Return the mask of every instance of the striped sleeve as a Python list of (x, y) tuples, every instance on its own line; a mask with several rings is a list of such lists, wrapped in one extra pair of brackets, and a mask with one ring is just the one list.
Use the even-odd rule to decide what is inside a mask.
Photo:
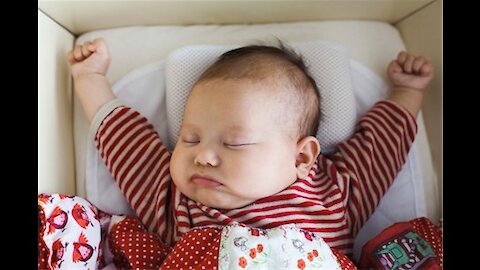
[(169, 188), (171, 184), (169, 172), (169, 166), (170, 154), (162, 143), (159, 136), (147, 119), (129, 107), (117, 106), (111, 110), (99, 125), (95, 137), (96, 146), (101, 157), (131, 206), (148, 230), (159, 234), (163, 240), (167, 243), (167, 226), (171, 216), (170, 209)]
[(356, 128), (356, 132), (352, 138), (338, 145), (338, 152), (331, 157), (333, 162), (328, 162), (332, 167), (329, 171), (335, 170), (340, 175), (337, 180), (346, 208), (348, 222), (354, 236), (372, 214), (406, 161), (409, 150), (416, 136), (417, 126), (415, 118), (404, 108), (391, 101), (385, 100), (375, 104), (359, 122)]

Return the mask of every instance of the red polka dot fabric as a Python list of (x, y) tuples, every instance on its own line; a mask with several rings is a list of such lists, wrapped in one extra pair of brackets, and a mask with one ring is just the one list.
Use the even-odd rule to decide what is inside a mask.
[[(200, 228), (193, 229), (184, 235), (180, 241), (178, 241), (171, 251), (166, 245), (162, 244), (158, 237), (147, 231), (138, 220), (131, 218), (126, 219), (114, 225), (111, 230), (109, 242), (114, 258), (114, 263), (117, 268), (126, 269), (207, 269), (215, 270), (219, 268), (219, 252), (221, 244), (222, 234), (222, 229), (210, 227)], [(333, 250), (333, 253), (342, 269), (357, 269), (351, 260), (346, 256), (337, 251)], [(299, 269), (302, 269), (301, 264)]]
[(351, 260), (345, 255), (338, 251), (334, 249), (332, 249), (333, 254), (337, 257), (337, 260), (343, 270), (353, 270), (357, 269), (357, 268)]
[(139, 220), (129, 217), (112, 226), (109, 238), (109, 242), (110, 248), (114, 257), (114, 263), (117, 268), (126, 269), (218, 269), (218, 255), (222, 230), (218, 228), (214, 228), (192, 229), (171, 249), (161, 242), (159, 238), (145, 229)]
[(114, 257), (113, 262), (116, 267), (122, 269), (158, 269), (171, 250), (164, 244), (160, 240), (156, 234), (148, 232), (138, 219), (130, 217), (127, 217), (111, 227), (108, 239), (110, 250)]
[(413, 220), (413, 221), (409, 222), (413, 225), (414, 230), (430, 244), (438, 258), (440, 262), (440, 267), (444, 268), (443, 267), (443, 234), (442, 227), (434, 224), (428, 219), (424, 217)]
[(211, 269), (213, 270), (218, 269), (218, 259), (222, 229), (218, 228), (201, 228), (197, 229), (193, 229), (183, 236), (181, 240), (175, 244), (173, 251), (169, 255), (160, 269)]
[(48, 249), (46, 245), (42, 239), (42, 232), (45, 231), (45, 225), (43, 221), (45, 216), (44, 211), (39, 208), (39, 212), (38, 213), (39, 217), (38, 224), (38, 269), (48, 269), (47, 261), (49, 253), (48, 254)]

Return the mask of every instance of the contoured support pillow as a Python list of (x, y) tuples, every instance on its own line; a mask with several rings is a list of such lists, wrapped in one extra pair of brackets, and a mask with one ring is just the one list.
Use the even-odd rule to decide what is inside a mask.
[[(322, 155), (332, 152), (337, 144), (347, 139), (353, 134), (356, 120), (355, 99), (352, 88), (352, 79), (348, 54), (346, 48), (339, 44), (322, 41), (289, 43), (288, 45), (298, 53), (302, 55), (311, 75), (314, 79), (320, 92), (322, 116), (317, 134), (321, 147)], [(167, 148), (172, 149), (176, 143), (183, 118), (184, 106), (191, 89), (197, 80), (206, 69), (217, 60), (220, 54), (240, 46), (197, 45), (181, 48), (171, 53), (167, 59), (166, 66), (166, 90), (168, 138)]]

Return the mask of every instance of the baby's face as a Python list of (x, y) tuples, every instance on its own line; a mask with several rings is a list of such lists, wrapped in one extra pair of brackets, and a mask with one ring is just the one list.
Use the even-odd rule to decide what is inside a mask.
[(184, 118), (179, 138), (173, 153), (170, 166), (170, 172), (173, 180), (179, 190), (188, 197), (207, 206), (222, 209), (238, 208), (252, 203), (257, 200), (277, 193), (289, 186), (296, 180), (296, 169), (295, 164), (296, 142), (282, 127), (281, 116), (286, 113), (284, 106), (276, 103), (268, 84), (259, 82), (227, 80), (216, 80), (200, 83), (195, 87), (186, 104)]

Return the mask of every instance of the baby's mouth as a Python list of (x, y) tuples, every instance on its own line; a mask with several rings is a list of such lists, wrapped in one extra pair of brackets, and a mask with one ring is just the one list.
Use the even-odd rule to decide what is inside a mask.
[(218, 181), (210, 177), (206, 176), (197, 175), (193, 175), (190, 179), (194, 184), (207, 187), (214, 188), (221, 186), (223, 185)]

